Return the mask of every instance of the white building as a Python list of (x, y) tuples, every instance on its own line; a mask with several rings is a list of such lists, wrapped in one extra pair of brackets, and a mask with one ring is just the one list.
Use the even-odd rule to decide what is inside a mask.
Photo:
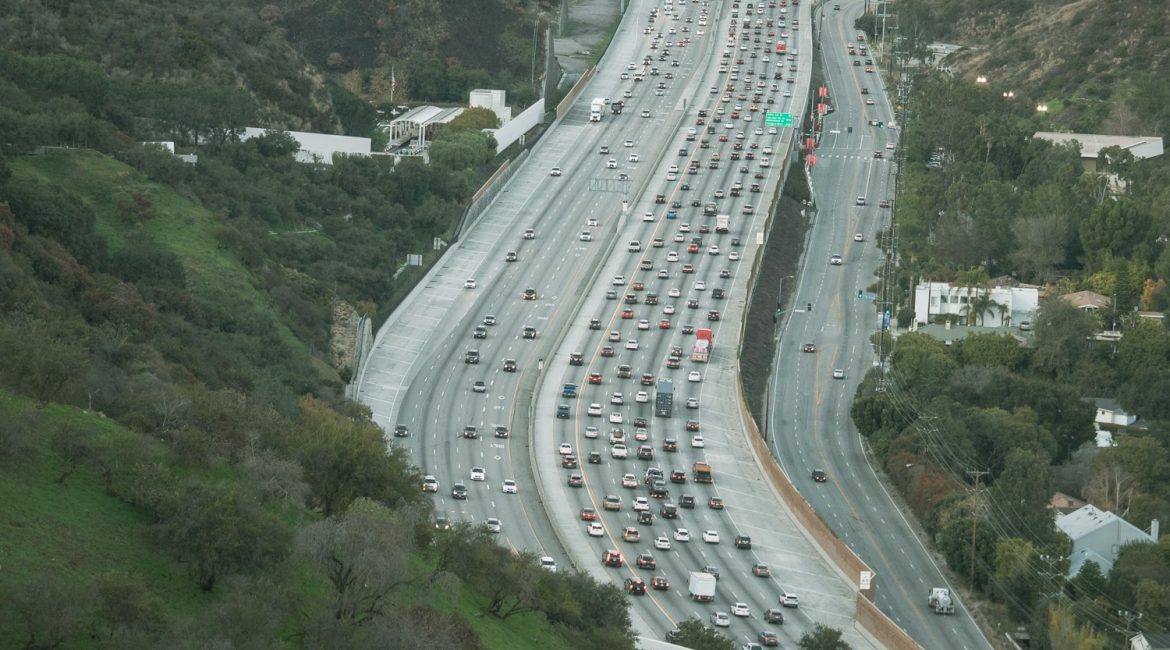
[(331, 134), (276, 130), (251, 127), (245, 127), (240, 137), (241, 141), (261, 136), (271, 131), (285, 133), (298, 142), (300, 148), (295, 157), (296, 161), (305, 163), (332, 164), (334, 155), (352, 155), (367, 156), (371, 155), (371, 138), (333, 135)]
[(915, 289), (914, 301), (915, 323), (919, 326), (931, 323), (936, 316), (951, 315), (965, 320), (968, 316), (969, 304), (973, 299), (988, 293), (993, 304), (981, 317), (975, 319), (976, 324), (1007, 327), (1032, 318), (1037, 310), (1039, 301), (1039, 288), (1025, 285), (1012, 287), (996, 286), (990, 288), (953, 286), (949, 283), (925, 281), (918, 284)]
[(501, 126), (506, 124), (512, 119), (511, 110), (506, 104), (506, 91), (497, 89), (475, 89), (470, 91), (469, 106), (490, 109), (497, 117)]
[(1076, 575), (1087, 561), (1094, 561), (1104, 575), (1108, 575), (1123, 546), (1133, 543), (1156, 543), (1159, 535), (1159, 523), (1156, 519), (1151, 522), (1151, 533), (1146, 533), (1111, 512), (1102, 511), (1092, 505), (1087, 505), (1075, 511), (1057, 518), (1056, 526), (1073, 541), (1068, 574), (1070, 578)]

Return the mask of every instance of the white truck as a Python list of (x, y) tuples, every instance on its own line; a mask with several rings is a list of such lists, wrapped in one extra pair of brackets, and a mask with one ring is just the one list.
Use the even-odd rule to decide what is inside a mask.
[(688, 589), (690, 596), (694, 601), (703, 602), (713, 602), (715, 594), (717, 579), (715, 576), (704, 572), (690, 572)]
[(605, 106), (605, 100), (601, 97), (597, 97), (592, 100), (590, 107), (590, 122), (600, 122)]
[(715, 232), (718, 234), (725, 234), (729, 232), (730, 226), (730, 216), (726, 214), (720, 214), (716, 216)]
[(931, 589), (928, 595), (928, 604), (936, 614), (954, 614), (954, 609), (953, 601), (948, 588), (935, 587)]

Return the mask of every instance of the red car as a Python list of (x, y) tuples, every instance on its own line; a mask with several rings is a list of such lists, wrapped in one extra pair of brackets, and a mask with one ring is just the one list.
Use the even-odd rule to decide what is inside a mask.
[(661, 329), (671, 329), (671, 321), (664, 319), (659, 321), (658, 326)]
[(654, 385), (654, 377), (652, 373), (643, 373), (639, 382), (643, 385)]
[(710, 497), (708, 503), (709, 509), (720, 510), (724, 510), (724, 502), (722, 498), (716, 497)]
[(595, 521), (597, 518), (597, 513), (593, 508), (587, 507), (581, 510), (580, 515), (580, 519), (584, 521)]
[(602, 384), (602, 377), (601, 373), (597, 372), (591, 372), (588, 377), (588, 383), (593, 384)]
[(626, 309), (622, 311), (621, 316), (622, 319), (632, 319), (634, 315), (632, 309)]
[(689, 274), (694, 272), (694, 266), (690, 264), (685, 264), (682, 268), (682, 273), (684, 273)]
[(696, 432), (700, 430), (700, 423), (696, 420), (687, 420), (686, 425), (686, 430), (692, 432)]

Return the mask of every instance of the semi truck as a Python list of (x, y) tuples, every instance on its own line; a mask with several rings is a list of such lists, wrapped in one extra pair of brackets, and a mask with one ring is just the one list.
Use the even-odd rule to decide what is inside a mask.
[(712, 470), (710, 464), (705, 461), (697, 461), (693, 464), (692, 471), (692, 475), (694, 483), (713, 483)]
[(598, 97), (592, 100), (590, 108), (590, 122), (600, 122), (604, 110), (605, 104), (604, 98)]
[(655, 411), (655, 416), (667, 418), (672, 417), (673, 399), (673, 385), (671, 380), (667, 379), (659, 379), (656, 384)]
[(727, 234), (730, 229), (730, 216), (726, 214), (719, 214), (716, 217), (715, 233), (720, 234)]
[(937, 614), (954, 614), (954, 608), (953, 601), (948, 588), (936, 587), (931, 589), (928, 595), (928, 604), (933, 611)]
[(708, 362), (713, 344), (713, 333), (711, 329), (707, 328), (697, 328), (695, 334), (696, 338), (691, 357), (691, 361), (703, 363)]
[(713, 602), (714, 600), (717, 581), (716, 576), (703, 572), (690, 572), (688, 589), (691, 599), (698, 602)]

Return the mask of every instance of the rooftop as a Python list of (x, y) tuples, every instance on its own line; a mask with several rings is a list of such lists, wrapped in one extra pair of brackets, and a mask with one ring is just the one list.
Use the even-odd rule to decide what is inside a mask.
[(1162, 155), (1163, 151), (1162, 137), (1152, 136), (1121, 136), (1098, 134), (1064, 133), (1051, 132), (1036, 132), (1033, 137), (1060, 144), (1072, 142), (1080, 143), (1082, 158), (1097, 158), (1101, 150), (1113, 146), (1117, 146), (1124, 150), (1130, 150), (1138, 160)]

